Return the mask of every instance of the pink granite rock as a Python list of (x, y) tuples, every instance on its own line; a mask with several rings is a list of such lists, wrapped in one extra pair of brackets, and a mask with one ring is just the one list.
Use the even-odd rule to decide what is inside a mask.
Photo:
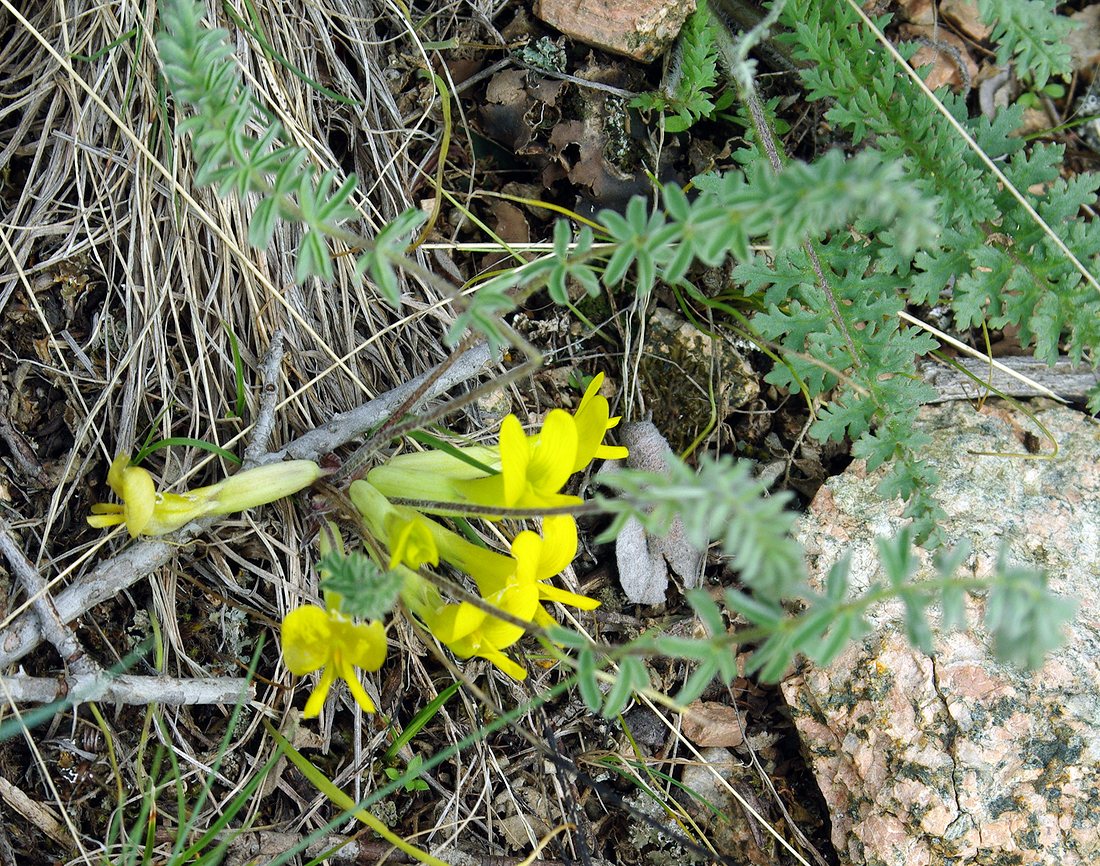
[[(991, 570), (1003, 544), (1012, 562), (1040, 567), (1050, 573), (1052, 589), (1081, 603), (1067, 643), (1035, 674), (1007, 668), (994, 661), (981, 628), (940, 636), (932, 658), (908, 647), (896, 608), (881, 611), (872, 634), (852, 646), (827, 670), (805, 664), (782, 688), (831, 814), (833, 842), (843, 863), (861, 866), (1003, 866), (1083, 866), (1100, 863), (1100, 424), (1063, 406), (1042, 410), (1038, 417), (1060, 443), (1056, 459), (1033, 459), (1024, 446), (1025, 433), (1036, 429), (1016, 410), (987, 406), (982, 414), (966, 403), (951, 403), (925, 409), (919, 426), (935, 440), (926, 452), (942, 476), (940, 498), (950, 516), (945, 527), (950, 538), (969, 540), (975, 550), (965, 567), (978, 574)], [(875, 560), (874, 535), (892, 535), (901, 525), (898, 505), (883, 505), (873, 493), (882, 471), (868, 475), (859, 461), (820, 491), (799, 530), (817, 582), (844, 552), (851, 553), (853, 585), (866, 584)], [(983, 604), (970, 602), (970, 623), (979, 620)], [(974, 452), (998, 452), (1012, 456), (981, 456)]]

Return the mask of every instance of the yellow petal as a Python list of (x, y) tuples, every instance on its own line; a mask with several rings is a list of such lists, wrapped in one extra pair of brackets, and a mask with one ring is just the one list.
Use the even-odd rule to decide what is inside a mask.
[(368, 623), (354, 623), (338, 620), (334, 618), (333, 643), (341, 658), (358, 667), (368, 671), (373, 671), (381, 667), (386, 655), (387, 645), (384, 626), (379, 620)]
[(516, 579), (521, 582), (534, 582), (537, 578), (538, 564), (542, 554), (543, 540), (538, 534), (528, 530), (523, 530), (513, 540), (511, 546), (512, 554), (516, 561)]
[(514, 680), (521, 681), (525, 679), (527, 674), (526, 669), (521, 666), (503, 653), (491, 647), (485, 647), (477, 651), (476, 655), (486, 659)]
[[(482, 625), (472, 637), (477, 638), (481, 646), (489, 646), (499, 649), (504, 649), (514, 644), (524, 636), (526, 629), (495, 617), (489, 616)], [(533, 620), (534, 614), (534, 607), (529, 615)]]
[(388, 525), (391, 556), (388, 568), (393, 569), (401, 562), (413, 569), (418, 569), (424, 562), (436, 567), (439, 562), (439, 552), (427, 520), (411, 510), (407, 515), (396, 511), (391, 516)]
[(597, 394), (590, 397), (588, 392), (574, 416), (577, 429), (577, 451), (573, 464), (573, 472), (583, 470), (595, 457), (608, 427), (609, 415), (608, 400)]
[(589, 597), (578, 594), (544, 583), (539, 583), (539, 595), (541, 601), (549, 601), (571, 606), (583, 610), (591, 610), (600, 606), (600, 602)]
[(599, 393), (605, 378), (605, 374), (601, 371), (592, 378), (587, 387), (578, 407), (578, 413), (584, 409)]
[(627, 448), (623, 446), (614, 446), (601, 444), (595, 451), (594, 459), (609, 460), (625, 459), (629, 456), (629, 452)]
[[(534, 445), (530, 450), (530, 464), (526, 470), (528, 485), (540, 494), (557, 494), (572, 473), (577, 452), (578, 438), (577, 426), (572, 415), (560, 409), (554, 409), (548, 415)], [(506, 455), (502, 438), (502, 458)]]
[(502, 421), (499, 434), (499, 444), (501, 459), (501, 479), (503, 500), (500, 504), (509, 507), (520, 499), (528, 484), (528, 473), (531, 460), (531, 447), (519, 421), (514, 415), (509, 414)]
[(145, 470), (138, 467), (127, 467), (121, 470), (119, 482), (121, 490), (120, 495), (125, 507), (125, 521), (131, 537), (135, 537), (145, 531), (153, 517), (156, 501), (156, 489), (151, 475)]
[(119, 498), (123, 498), (123, 489), (122, 474), (125, 469), (129, 467), (131, 460), (130, 455), (126, 454), (119, 454), (114, 458), (109, 469), (107, 477), (108, 483), (112, 490)]
[[(488, 603), (518, 619), (528, 622), (532, 621), (538, 606), (539, 589), (535, 583), (512, 585), (498, 593), (485, 599)], [(526, 631), (523, 627), (489, 615), (477, 630), (482, 642), (501, 649), (509, 646), (519, 640)]]
[(535, 624), (544, 629), (550, 628), (558, 625), (557, 621), (540, 605), (536, 611), (534, 619)]
[(486, 613), (468, 603), (464, 602), (459, 604), (449, 604), (430, 618), (431, 622), (426, 622), (431, 632), (444, 644), (451, 645), (465, 638), (481, 626), (486, 618)]
[(119, 525), (125, 522), (124, 505), (109, 503), (96, 503), (91, 506), (91, 514), (86, 519), (87, 523), (94, 528), (104, 528)]
[(332, 621), (329, 613), (314, 605), (304, 605), (289, 612), (282, 622), (281, 631), (283, 656), (289, 670), (294, 674), (300, 676), (318, 669), (326, 665), (332, 657)]
[(542, 524), (543, 539), (535, 575), (536, 579), (542, 580), (560, 573), (572, 562), (576, 555), (578, 547), (578, 538), (576, 522), (573, 517), (566, 515), (544, 517)]
[(372, 713), (376, 712), (375, 705), (363, 687), (354, 668), (346, 662), (341, 664), (340, 676), (346, 683), (353, 697), (361, 708), (368, 713)]
[[(509, 492), (504, 472), (496, 475), (467, 480), (456, 481), (452, 484), (459, 492), (461, 502), (468, 503), (490, 508), (494, 507), (507, 508), (519, 506), (525, 492), (526, 479), (521, 477), (522, 485), (513, 482), (511, 493)], [(484, 519), (495, 519), (486, 514)]]
[(324, 705), (327, 695), (336, 676), (335, 668), (330, 666), (324, 670), (318, 683), (308, 699), (302, 715), (305, 720), (318, 716)]

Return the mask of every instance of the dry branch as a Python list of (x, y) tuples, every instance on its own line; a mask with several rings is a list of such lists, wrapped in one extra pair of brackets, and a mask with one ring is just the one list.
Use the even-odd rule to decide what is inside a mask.
[[(971, 375), (933, 361), (922, 362), (918, 368), (926, 382), (937, 389), (938, 395), (928, 402), (978, 399), (990, 393), (999, 393), (1011, 397), (1024, 398), (1047, 396), (1048, 392), (1043, 391), (990, 365), (986, 360), (956, 359)], [(1061, 357), (1054, 366), (1050, 366), (1040, 359), (1026, 356), (997, 357), (998, 362), (1068, 400), (1083, 400), (1091, 390), (1100, 384), (1100, 374), (1085, 364), (1075, 365), (1069, 357)]]
[(254, 687), (244, 678), (190, 678), (124, 675), (115, 675), (101, 670), (95, 674), (70, 677), (66, 679), (17, 675), (4, 678), (5, 697), (17, 703), (50, 703), (64, 698), (74, 705), (92, 700), (119, 704), (144, 705), (155, 703), (165, 705), (232, 704), (243, 701), (251, 701), (254, 696)]

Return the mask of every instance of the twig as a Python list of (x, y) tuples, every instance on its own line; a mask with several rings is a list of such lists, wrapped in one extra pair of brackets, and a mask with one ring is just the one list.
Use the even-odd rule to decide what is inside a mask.
[(73, 631), (63, 621), (50, 596), (46, 582), (23, 553), (4, 521), (0, 519), (0, 550), (9, 562), (13, 573), (30, 600), (41, 633), (54, 645), (73, 674), (62, 678), (50, 678), (15, 675), (4, 679), (5, 698), (22, 703), (49, 703), (64, 698), (74, 704), (87, 701), (102, 700), (118, 704), (146, 704), (154, 702), (173, 705), (192, 704), (235, 703), (246, 693), (251, 698), (254, 689), (246, 680), (235, 678), (182, 678), (115, 675), (104, 670), (87, 654)]
[[(14, 811), (19, 813), (37, 828), (64, 848), (68, 848), (73, 843), (58, 814), (48, 806), (40, 802), (4, 777), (0, 775), (0, 799)], [(18, 825), (8, 824), (7, 826), (13, 828)]]
[(259, 401), (259, 410), (254, 423), (250, 440), (244, 452), (244, 468), (258, 464), (266, 452), (275, 424), (275, 413), (278, 400), (278, 376), (284, 354), (284, 332), (278, 328), (272, 335), (268, 350), (261, 363), (261, 391)]
[(451, 388), (480, 374), (489, 363), (490, 356), (487, 344), (481, 344), (463, 353), (449, 367), (437, 379), (435, 370), (417, 377), (377, 398), (354, 409), (336, 416), (329, 422), (301, 436), (282, 449), (265, 455), (259, 462), (265, 464), (288, 459), (316, 459), (362, 436), (391, 415), (427, 380), (434, 380), (422, 396), (423, 400), (433, 399)]
[[(389, 432), (400, 423), (403, 417), (419, 402), (431, 383), (431, 379), (424, 379), (420, 384), (381, 425), (364, 444), (345, 460), (340, 474), (344, 475), (357, 471), (359, 467), (379, 445), (389, 437)], [(457, 361), (460, 355), (454, 354), (449, 357), (436, 368), (436, 373), (441, 376)]]
[(155, 703), (166, 705), (231, 704), (254, 698), (254, 687), (246, 679), (226, 677), (218, 678), (185, 678), (152, 676), (114, 675), (100, 669), (96, 674), (71, 677), (65, 680), (19, 675), (5, 677), (5, 689), (10, 700), (21, 703), (50, 703), (64, 698), (74, 704), (90, 701), (102, 701), (117, 704), (140, 705)]
[(61, 620), (50, 595), (45, 581), (34, 566), (26, 557), (10, 532), (7, 522), (0, 518), (0, 550), (8, 561), (14, 575), (26, 594), (37, 619), (40, 632), (56, 648), (66, 665), (79, 676), (94, 676), (102, 672), (85, 651), (71, 629)]
[[(54, 604), (61, 623), (71, 622), (95, 606), (119, 593), (167, 562), (178, 545), (213, 525), (218, 518), (204, 518), (169, 536), (139, 541), (102, 564), (56, 597)], [(330, 422), (305, 434), (278, 451), (267, 454), (258, 462), (265, 464), (289, 458), (315, 459), (363, 435), (392, 414), (425, 380), (434, 377), (434, 371), (430, 371), (355, 409), (337, 416)], [(43, 638), (35, 615), (25, 614), (16, 619), (0, 637), (0, 668), (4, 668), (23, 657), (37, 646)], [(482, 344), (464, 353), (431, 386), (423, 395), (424, 400), (433, 399), (449, 389), (478, 375), (489, 362), (488, 347)]]

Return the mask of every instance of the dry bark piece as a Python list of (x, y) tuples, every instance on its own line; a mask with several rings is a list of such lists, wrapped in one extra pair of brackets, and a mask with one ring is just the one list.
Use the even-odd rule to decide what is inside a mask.
[[(897, 606), (875, 612), (874, 631), (852, 646), (826, 670), (807, 664), (781, 687), (832, 818), (833, 841), (842, 864), (892, 866), (1015, 863), (1085, 866), (1100, 863), (1100, 645), (1100, 438), (1094, 421), (1066, 407), (1042, 409), (1036, 419), (1060, 442), (1058, 457), (1047, 461), (981, 455), (1020, 453), (1017, 426), (1030, 424), (1019, 412), (991, 407), (979, 414), (967, 403), (925, 407), (915, 427), (931, 439), (921, 452), (942, 479), (936, 495), (949, 516), (941, 524), (949, 539), (969, 541), (974, 552), (962, 573), (988, 574), (1005, 546), (1010, 563), (1046, 569), (1052, 590), (1081, 603), (1066, 643), (1034, 674), (997, 664), (980, 625), (985, 600), (970, 601), (969, 631), (940, 636), (931, 657), (908, 645)], [(860, 460), (820, 490), (798, 530), (817, 586), (842, 554), (852, 557), (852, 584), (861, 589), (872, 578), (876, 535), (892, 536), (903, 523), (900, 504), (884, 502), (874, 493), (887, 469), (868, 474)], [(932, 572), (924, 563), (917, 578)]]
[(505, 243), (527, 243), (531, 240), (529, 224), (522, 210), (510, 202), (497, 200), (491, 203), (490, 208), (494, 218), (494, 231)]
[[(668, 584), (668, 566), (682, 579), (686, 588), (696, 588), (701, 580), (704, 562), (703, 554), (687, 541), (681, 519), (677, 517), (664, 537), (650, 536), (636, 519), (628, 520), (616, 540), (616, 557), (621, 585), (628, 599), (635, 604), (659, 604), (664, 602)], [(628, 467), (651, 472), (666, 473), (672, 452), (666, 439), (650, 421), (623, 423), (619, 439), (629, 448)], [(603, 471), (615, 471), (615, 464), (605, 464)]]
[(569, 181), (591, 191), (591, 199), (599, 205), (622, 211), (633, 196), (644, 193), (650, 182), (642, 173), (629, 174), (611, 163), (606, 157), (608, 138), (604, 115), (592, 111), (584, 120), (564, 121), (556, 125), (549, 135), (550, 148), (557, 158), (543, 173), (543, 184), (548, 188), (560, 177), (567, 177)]
[(986, 41), (992, 33), (992, 27), (984, 22), (979, 11), (977, 3), (972, 0), (941, 0), (939, 10), (941, 15), (965, 35), (976, 41)]
[(682, 728), (683, 734), (698, 747), (735, 747), (744, 743), (744, 735), (736, 708), (717, 702), (706, 702), (697, 700), (688, 705), (683, 715)]
[(920, 47), (910, 61), (910, 65), (916, 69), (930, 64), (932, 69), (924, 81), (933, 91), (946, 84), (957, 89), (969, 90), (978, 74), (978, 67), (969, 54), (966, 43), (958, 36), (942, 27), (918, 25), (906, 25), (899, 29), (903, 38), (920, 43)]
[(666, 50), (679, 33), (686, 19), (696, 8), (693, 0), (563, 0), (539, 0), (535, 6), (535, 14), (544, 21), (575, 40), (644, 62), (652, 61)]
[(1072, 21), (1077, 22), (1080, 26), (1072, 29), (1066, 37), (1066, 41), (1069, 46), (1074, 69), (1091, 75), (1100, 61), (1100, 4), (1092, 4), (1069, 16)]

